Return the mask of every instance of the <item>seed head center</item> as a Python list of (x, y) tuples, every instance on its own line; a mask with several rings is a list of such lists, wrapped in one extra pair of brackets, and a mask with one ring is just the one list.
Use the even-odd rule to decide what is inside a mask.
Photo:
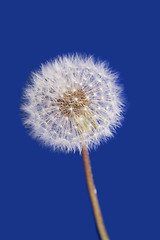
[(64, 115), (68, 117), (73, 118), (75, 115), (79, 117), (81, 115), (86, 111), (86, 107), (90, 105), (88, 100), (87, 97), (87, 92), (83, 90), (80, 88), (77, 89), (73, 91), (71, 90), (64, 91), (63, 96), (58, 98), (57, 100), (57, 104), (62, 115)]

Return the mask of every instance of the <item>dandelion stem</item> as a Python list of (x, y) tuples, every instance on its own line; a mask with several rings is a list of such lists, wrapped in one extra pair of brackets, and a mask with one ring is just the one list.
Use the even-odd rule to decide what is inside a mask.
[(99, 204), (96, 192), (96, 190), (93, 179), (91, 167), (89, 158), (89, 154), (87, 148), (84, 146), (83, 145), (82, 151), (84, 166), (86, 178), (88, 189), (92, 206), (95, 219), (95, 220), (97, 227), (101, 240), (109, 240), (109, 238), (106, 230), (104, 225), (102, 216)]

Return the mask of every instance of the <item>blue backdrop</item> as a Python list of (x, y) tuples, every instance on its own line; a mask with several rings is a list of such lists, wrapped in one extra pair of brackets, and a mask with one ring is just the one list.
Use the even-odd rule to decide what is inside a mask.
[(159, 123), (158, 113), (159, 109), (159, 38), (158, 34), (159, 28), (159, 15), (158, 1), (145, 1), (141, 0), (129, 1), (86, 0), (76, 1), (48, 1), (13, 1), (3, 1), (0, 9), (1, 36), (0, 40), (1, 56), (1, 148), (0, 173), (0, 240), (71, 239), (78, 240), (87, 239), (98, 240), (98, 238), (86, 185), (82, 159), (78, 153), (72, 154), (56, 153), (42, 146), (37, 142), (29, 137), (22, 124), (19, 109), (22, 91), (26, 81), (30, 77), (30, 72), (39, 68), (40, 64), (61, 54), (77, 52), (91, 54), (103, 60), (108, 60), (113, 69), (120, 73), (121, 82), (124, 86), (128, 104), (128, 108), (123, 125), (117, 132), (114, 138), (106, 144), (102, 144), (96, 151), (92, 150), (90, 156), (99, 199), (105, 223), (111, 240), (141, 240), (160, 239), (160, 206), (159, 186), (160, 182), (159, 169), (160, 168), (158, 127)]

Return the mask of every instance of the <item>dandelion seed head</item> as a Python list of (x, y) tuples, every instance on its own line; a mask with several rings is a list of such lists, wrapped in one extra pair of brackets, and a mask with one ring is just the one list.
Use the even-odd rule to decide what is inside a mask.
[(101, 141), (106, 140), (113, 136), (116, 128), (120, 126), (123, 118), (124, 101), (122, 97), (122, 89), (117, 82), (118, 76), (110, 70), (106, 64), (102, 62), (96, 62), (92, 56), (84, 57), (77, 54), (75, 55), (65, 55), (47, 63), (42, 65), (40, 69), (32, 74), (31, 83), (27, 85), (24, 91), (23, 96), (24, 101), (21, 107), (24, 113), (24, 125), (31, 130), (29, 131), (33, 137), (38, 139), (55, 150), (56, 149), (69, 152), (78, 150), (81, 152), (83, 144), (89, 149), (100, 144)]

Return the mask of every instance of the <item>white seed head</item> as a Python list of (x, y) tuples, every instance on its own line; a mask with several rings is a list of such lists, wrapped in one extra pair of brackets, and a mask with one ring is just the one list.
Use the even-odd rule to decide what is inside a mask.
[(23, 96), (24, 101), (21, 107), (24, 113), (24, 123), (26, 127), (30, 129), (30, 132), (33, 137), (38, 139), (47, 145), (51, 146), (54, 150), (57, 149), (64, 150), (68, 152), (78, 150), (81, 152), (83, 144), (89, 149), (93, 146), (99, 145), (102, 140), (106, 140), (112, 136), (115, 128), (121, 126), (122, 115), (124, 107), (124, 101), (122, 97), (122, 89), (117, 83), (118, 76), (110, 70), (106, 64), (102, 62), (96, 62), (91, 56), (85, 57), (75, 54), (77, 55), (66, 55), (58, 58), (52, 61), (42, 65), (40, 69), (32, 74), (31, 83), (27, 85), (24, 91)]

